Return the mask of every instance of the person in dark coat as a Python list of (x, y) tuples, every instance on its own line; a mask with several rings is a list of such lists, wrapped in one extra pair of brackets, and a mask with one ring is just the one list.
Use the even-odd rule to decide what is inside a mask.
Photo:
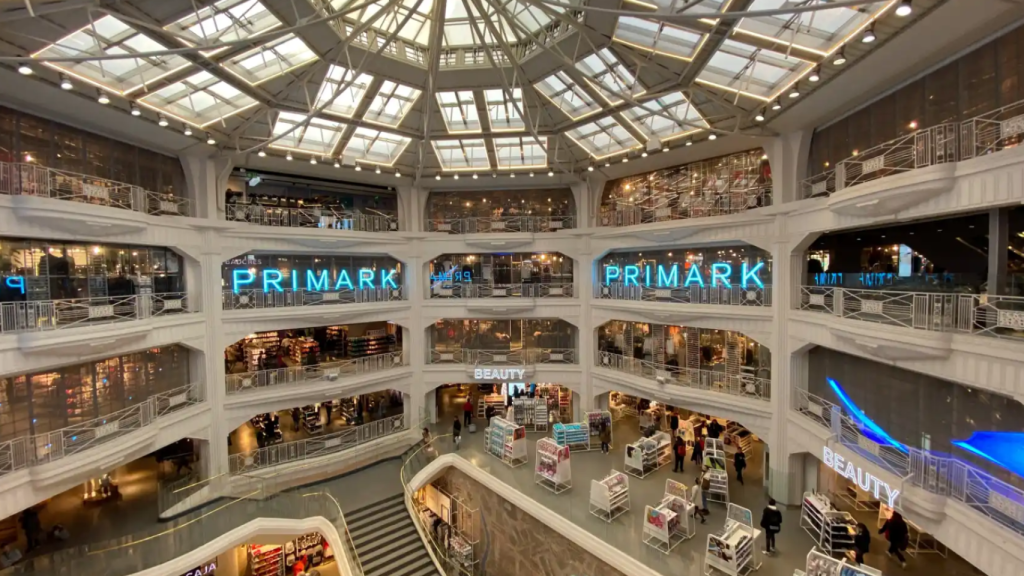
[(675, 436), (673, 450), (675, 454), (675, 461), (674, 472), (684, 472), (684, 467), (686, 451), (686, 446), (684, 441), (680, 436)]
[(902, 567), (906, 568), (906, 560), (901, 551), (906, 549), (909, 542), (909, 528), (899, 512), (894, 511), (891, 518), (887, 520), (880, 530), (878, 534), (885, 534), (889, 541), (889, 547), (886, 553), (891, 556), (895, 556), (900, 562)]
[(736, 477), (738, 482), (742, 485), (744, 484), (743, 475), (743, 471), (747, 466), (745, 458), (745, 454), (741, 451), (737, 451), (734, 457), (734, 465), (736, 472)]
[(775, 542), (775, 537), (781, 530), (781, 526), (783, 518), (781, 512), (777, 508), (775, 499), (769, 499), (768, 505), (763, 511), (760, 526), (765, 532), (766, 538), (766, 549), (762, 551), (767, 555), (776, 551)]
[(673, 438), (677, 436), (677, 432), (679, 427), (679, 417), (677, 411), (673, 410), (669, 419), (671, 434)]
[(703, 438), (698, 438), (694, 443), (693, 450), (691, 456), (691, 460), (698, 466), (702, 465), (703, 459)]
[(41, 535), (41, 523), (37, 511), (32, 508), (28, 508), (22, 512), (20, 520), (21, 525), (25, 533), (27, 544), (26, 553), (41, 545), (40, 533)]
[(495, 414), (495, 409), (493, 405), (488, 404), (485, 409), (485, 416), (489, 427), (492, 418)]
[(858, 523), (857, 530), (854, 540), (855, 562), (859, 565), (863, 564), (870, 547), (871, 537), (868, 527), (862, 523)]
[(461, 436), (462, 424), (456, 415), (453, 424), (453, 441), (455, 445), (456, 449), (458, 449), (461, 441)]
[(724, 430), (722, 426), (718, 421), (713, 419), (708, 426), (708, 437), (715, 439), (719, 438), (722, 431)]

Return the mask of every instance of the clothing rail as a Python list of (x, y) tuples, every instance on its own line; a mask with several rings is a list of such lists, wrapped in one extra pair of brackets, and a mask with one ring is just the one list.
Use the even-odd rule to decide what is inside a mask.
[(383, 371), (405, 366), (403, 352), (399, 351), (363, 357), (304, 366), (299, 366), (225, 375), (226, 393), (230, 395), (270, 387), (298, 383), (305, 383), (322, 380), (332, 381), (340, 377)]
[(0, 303), (0, 333), (31, 332), (58, 330), (83, 326), (123, 322), (182, 313), (193, 313), (198, 311), (189, 306), (188, 295), (182, 291), (171, 293), (145, 294), (121, 296)]
[(618, 354), (598, 350), (595, 366), (656, 381), (684, 387), (758, 399), (766, 401), (770, 400), (771, 378), (762, 378), (749, 374), (738, 374), (732, 375), (713, 370), (686, 368), (628, 357)]

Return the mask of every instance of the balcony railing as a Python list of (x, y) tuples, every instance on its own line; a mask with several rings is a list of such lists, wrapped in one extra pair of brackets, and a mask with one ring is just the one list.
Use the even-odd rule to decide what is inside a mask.
[(860, 428), (842, 407), (798, 388), (793, 398), (795, 410), (829, 431), (842, 445), (930, 493), (948, 497), (963, 503), (1020, 534), (1024, 535), (1024, 491), (996, 478), (964, 461), (941, 454), (915, 448), (879, 444), (862, 433)]
[(578, 362), (575, 349), (561, 348), (526, 348), (511, 350), (492, 350), (461, 348), (456, 348), (449, 350), (433, 349), (429, 351), (428, 364), (452, 364), (502, 366), (520, 366), (542, 364), (574, 364)]
[(771, 286), (756, 287), (724, 286), (709, 287), (692, 284), (688, 287), (666, 288), (655, 288), (636, 285), (627, 286), (623, 283), (613, 283), (602, 286), (594, 285), (594, 297), (598, 299), (657, 302), (666, 303), (699, 304), (767, 307), (772, 305)]
[(336, 453), (406, 430), (404, 415), (399, 415), (357, 426), (349, 427), (337, 432), (298, 441), (274, 445), (230, 456), (229, 469), (231, 474), (240, 474), (288, 463), (306, 460)]
[(403, 352), (390, 352), (382, 354), (359, 358), (328, 362), (312, 365), (274, 369), (226, 375), (226, 394), (234, 394), (277, 386), (301, 383), (307, 383), (324, 380), (333, 381), (342, 377), (378, 372), (405, 366)]
[(150, 425), (158, 418), (203, 401), (203, 390), (199, 384), (190, 384), (154, 396), (141, 403), (96, 419), (47, 433), (20, 437), (0, 443), (0, 476), (24, 468), (53, 462), (103, 444)]
[(536, 233), (556, 232), (560, 230), (574, 228), (574, 216), (504, 216), (499, 217), (439, 218), (433, 218), (425, 220), (425, 231), (453, 234), (502, 233), (515, 233), (519, 232)]
[(1019, 145), (1024, 134), (1024, 100), (1023, 100), (965, 121), (960, 126), (960, 158), (964, 160), (990, 154)]
[(267, 291), (255, 289), (240, 289), (237, 293), (226, 289), (222, 293), (222, 310), (233, 310), (311, 306), (396, 301), (403, 300), (403, 288), (365, 288), (354, 290), (324, 291), (293, 290), (287, 289), (280, 291)]
[(1024, 341), (1024, 297), (937, 293), (883, 291), (811, 286), (801, 286), (800, 309), (818, 312), (856, 320), (930, 331), (974, 334)]
[(398, 221), (396, 216), (380, 214), (366, 214), (335, 210), (331, 208), (296, 208), (278, 207), (244, 204), (227, 204), (226, 209), (226, 217), (227, 221), (245, 222), (261, 226), (270, 226), (304, 228), (317, 228), (366, 232), (390, 232), (398, 230)]
[(104, 206), (156, 215), (191, 216), (190, 200), (181, 197), (149, 191), (137, 186), (81, 174), (48, 168), (33, 164), (0, 162), (0, 194), (44, 197)]
[(770, 186), (762, 186), (748, 187), (744, 184), (741, 188), (724, 191), (700, 189), (696, 188), (689, 193), (679, 192), (678, 203), (667, 203), (657, 206), (602, 206), (598, 221), (600, 226), (611, 227), (621, 227), (684, 219), (720, 216), (741, 213), (752, 209), (772, 205), (772, 190)]
[(689, 368), (682, 368), (661, 363), (632, 358), (599, 350), (595, 366), (668, 384), (767, 401), (770, 400), (771, 378), (762, 378), (749, 374), (728, 375), (723, 371)]
[(175, 314), (197, 312), (189, 306), (187, 294), (183, 292), (147, 294), (124, 296), (0, 303), (0, 333), (32, 332), (67, 329), (84, 326), (125, 322)]
[(569, 283), (526, 283), (504, 284), (483, 283), (481, 284), (434, 284), (431, 288), (431, 298), (441, 299), (448, 298), (466, 299), (487, 298), (573, 298), (573, 285)]

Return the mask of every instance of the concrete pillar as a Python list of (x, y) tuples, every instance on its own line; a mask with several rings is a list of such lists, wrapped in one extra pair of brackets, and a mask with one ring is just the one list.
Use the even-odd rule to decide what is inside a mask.
[(1001, 295), (1006, 293), (1007, 287), (1007, 260), (1009, 244), (1009, 208), (1005, 207), (990, 210), (989, 214), (987, 294), (992, 295)]
[(399, 226), (401, 231), (406, 232), (419, 232), (423, 231), (423, 218), (425, 202), (428, 191), (415, 186), (403, 186), (397, 186), (399, 218)]
[(233, 159), (225, 157), (211, 157), (190, 149), (189, 152), (180, 156), (185, 175), (187, 187), (190, 192), (189, 196), (193, 204), (192, 208), (193, 216), (214, 220), (224, 220), (224, 216), (226, 197), (227, 181), (234, 166)]
[(595, 172), (587, 172), (584, 181), (570, 185), (576, 206), (576, 228), (592, 227), (596, 225), (596, 220), (599, 210), (601, 195), (603, 191), (606, 179)]
[(800, 183), (807, 177), (807, 165), (811, 140), (813, 133), (810, 129), (785, 134), (773, 139), (764, 146), (772, 172), (773, 188), (773, 203), (778, 204), (796, 201), (803, 199)]

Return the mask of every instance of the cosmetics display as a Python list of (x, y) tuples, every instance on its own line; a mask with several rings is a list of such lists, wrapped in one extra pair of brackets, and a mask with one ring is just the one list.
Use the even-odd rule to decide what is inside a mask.
[(798, 572), (803, 576), (882, 576), (882, 571), (863, 565), (858, 566), (845, 559), (835, 559), (816, 549), (812, 549), (807, 555), (805, 569), (794, 572), (794, 576)]
[(756, 553), (757, 543), (763, 532), (752, 526), (752, 513), (748, 510), (730, 503), (723, 529), (708, 536), (704, 567), (705, 575), (715, 570), (734, 576), (751, 572), (760, 568), (760, 563)]
[(625, 453), (625, 472), (637, 477), (642, 478), (672, 461), (672, 452), (671, 439), (668, 433), (659, 430), (649, 438), (642, 438), (633, 443), (626, 446)]
[(515, 467), (526, 463), (528, 459), (525, 432), (525, 428), (499, 417), (492, 417), (490, 425), (485, 432), (486, 451), (501, 460), (511, 467)]
[(556, 494), (563, 492), (571, 487), (570, 450), (568, 446), (560, 446), (553, 440), (549, 438), (542, 438), (536, 443), (537, 455), (535, 474), (536, 482), (547, 488)]
[(592, 448), (589, 429), (586, 423), (569, 423), (567, 424), (555, 423), (552, 428), (555, 443), (560, 446), (564, 446), (574, 451), (586, 451)]
[(612, 470), (610, 474), (601, 481), (592, 480), (589, 502), (590, 512), (609, 523), (619, 516), (630, 509), (628, 478), (625, 474)]
[(513, 417), (516, 424), (522, 426), (531, 428), (534, 431), (546, 431), (548, 424), (548, 410), (546, 400), (542, 398), (517, 398), (513, 400)]
[(846, 512), (837, 510), (827, 496), (819, 493), (807, 492), (804, 496), (801, 511), (800, 525), (815, 541), (817, 545), (827, 554), (844, 553), (853, 547), (854, 538), (856, 534), (856, 521), (852, 515)]

